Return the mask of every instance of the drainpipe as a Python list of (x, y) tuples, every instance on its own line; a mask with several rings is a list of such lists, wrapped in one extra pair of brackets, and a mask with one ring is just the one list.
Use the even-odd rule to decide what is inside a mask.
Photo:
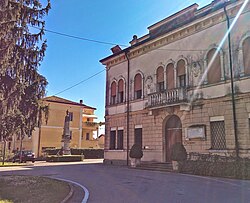
[(128, 62), (127, 67), (127, 166), (129, 166), (129, 111), (130, 111), (129, 106), (130, 104), (129, 99), (129, 95), (130, 85), (129, 87), (130, 81), (129, 82), (130, 78), (130, 61), (128, 55), (128, 51), (126, 51), (125, 54), (126, 58)]
[(229, 55), (229, 63), (230, 73), (231, 89), (232, 105), (233, 115), (234, 131), (235, 141), (235, 145), (236, 157), (239, 158), (239, 145), (238, 141), (237, 126), (236, 112), (235, 103), (235, 97), (234, 80), (233, 75), (232, 58), (231, 41), (231, 35), (229, 30), (230, 26), (230, 21), (229, 17), (227, 13), (226, 6), (224, 6), (224, 12), (226, 16), (227, 24), (228, 35), (228, 39)]

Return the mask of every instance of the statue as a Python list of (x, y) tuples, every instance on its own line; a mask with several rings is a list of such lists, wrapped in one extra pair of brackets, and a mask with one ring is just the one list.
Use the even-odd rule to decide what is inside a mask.
[(71, 137), (69, 136), (71, 136), (70, 129), (70, 116), (68, 111), (67, 109), (64, 123), (63, 137), (62, 135), (63, 148), (62, 151), (63, 151), (63, 155), (69, 155), (71, 154), (70, 147), (70, 141)]

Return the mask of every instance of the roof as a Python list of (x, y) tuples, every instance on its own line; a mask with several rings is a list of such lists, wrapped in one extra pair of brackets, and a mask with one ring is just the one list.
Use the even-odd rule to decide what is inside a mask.
[[(140, 38), (143, 39), (143, 40), (136, 43), (118, 52), (112, 54), (100, 60), (100, 62), (104, 65), (105, 61), (106, 61), (114, 57), (122, 54), (127, 53), (132, 49), (152, 40), (153, 40), (158, 37), (164, 35), (181, 27), (189, 24), (200, 18), (204, 17), (218, 10), (223, 8), (224, 6), (229, 5), (235, 2), (237, 2), (237, 0), (222, 1), (223, 0), (213, 0), (211, 3), (204, 7), (200, 9), (196, 9), (199, 7), (198, 6), (197, 4), (193, 4), (172, 15), (148, 27), (149, 31), (146, 38), (142, 37)], [(188, 18), (184, 18), (184, 19), (177, 23), (175, 22), (176, 18), (174, 17), (178, 17), (181, 14), (191, 10), (194, 12), (193, 15)]]
[(96, 110), (96, 108), (88, 106), (82, 103), (79, 103), (72, 101), (62, 98), (55, 96), (48, 96), (50, 97), (46, 97), (42, 99), (44, 101), (57, 103), (66, 104), (79, 106), (90, 109)]

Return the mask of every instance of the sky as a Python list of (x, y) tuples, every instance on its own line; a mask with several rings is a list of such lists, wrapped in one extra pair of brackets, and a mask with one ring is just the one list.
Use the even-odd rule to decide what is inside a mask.
[[(46, 25), (46, 29), (56, 32), (83, 38), (111, 43), (121, 45), (129, 45), (133, 35), (140, 37), (148, 33), (147, 27), (196, 2), (200, 8), (210, 3), (213, 0), (199, 0), (195, 1), (191, 0), (132, 0), (51, 0), (51, 9), (48, 16), (45, 17)], [(104, 121), (105, 103), (105, 67), (98, 61), (112, 54), (110, 50), (114, 45), (96, 43), (88, 41), (71, 38), (48, 32), (47, 31), (44, 37), (47, 41), (48, 46), (45, 57), (38, 71), (48, 79), (47, 93), (46, 96), (52, 96), (54, 95), (77, 102), (82, 99), (85, 104), (96, 108), (95, 114), (99, 118), (95, 121)], [(84, 80), (86, 81), (70, 89), (59, 94), (58, 93)], [(102, 72), (97, 75), (88, 80), (87, 79), (99, 72)]]

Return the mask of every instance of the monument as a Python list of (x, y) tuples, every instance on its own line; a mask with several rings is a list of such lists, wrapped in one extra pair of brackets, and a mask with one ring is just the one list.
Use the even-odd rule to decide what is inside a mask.
[(62, 139), (63, 146), (62, 149), (62, 154), (65, 155), (71, 155), (70, 146), (71, 135), (70, 130), (70, 116), (68, 111), (67, 109), (64, 123), (64, 127)]

